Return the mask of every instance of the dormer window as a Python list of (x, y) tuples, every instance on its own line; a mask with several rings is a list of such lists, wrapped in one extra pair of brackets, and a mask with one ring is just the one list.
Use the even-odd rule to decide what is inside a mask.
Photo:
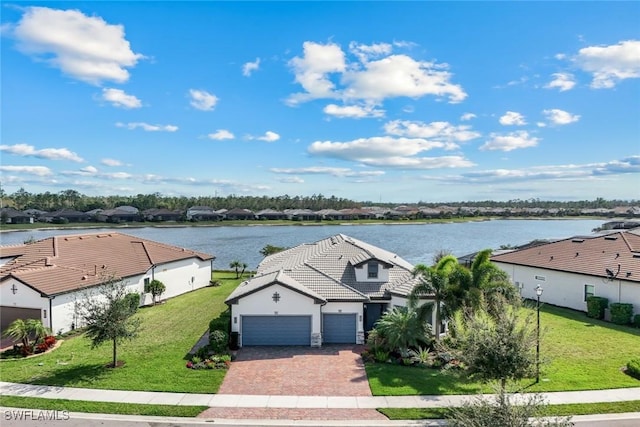
[(372, 261), (367, 264), (368, 278), (378, 278), (378, 269), (379, 267), (377, 262)]

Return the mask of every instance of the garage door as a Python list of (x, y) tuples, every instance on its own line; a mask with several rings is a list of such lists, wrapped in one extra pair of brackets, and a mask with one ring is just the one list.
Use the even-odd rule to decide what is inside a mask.
[(310, 346), (311, 334), (311, 316), (242, 316), (241, 320), (242, 324), (242, 329), (241, 334), (243, 346), (276, 345), (301, 345)]
[(323, 343), (341, 343), (356, 344), (356, 314), (333, 314), (325, 313), (323, 316)]
[(41, 320), (41, 309), (23, 308), (11, 306), (0, 306), (0, 332), (4, 331), (14, 320), (19, 319), (34, 319)]

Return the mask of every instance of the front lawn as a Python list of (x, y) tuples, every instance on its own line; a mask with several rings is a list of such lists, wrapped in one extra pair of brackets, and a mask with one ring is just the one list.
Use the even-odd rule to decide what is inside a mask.
[[(540, 392), (640, 387), (640, 381), (624, 374), (621, 370), (631, 358), (640, 356), (640, 329), (620, 326), (588, 318), (585, 314), (571, 310), (546, 305), (541, 308), (541, 323), (542, 335), (540, 351), (543, 364), (541, 368), (541, 383), (533, 384), (533, 380), (523, 381), (521, 385), (526, 391)], [(469, 394), (491, 390), (453, 371), (445, 371), (426, 368), (407, 367), (398, 365), (372, 363), (365, 365), (373, 395), (416, 395)], [(533, 309), (525, 308), (525, 312)]]
[(140, 334), (135, 340), (122, 343), (118, 349), (118, 360), (126, 361), (123, 367), (115, 369), (105, 367), (111, 360), (111, 343), (92, 350), (88, 339), (82, 336), (66, 339), (58, 349), (48, 354), (24, 360), (7, 360), (0, 362), (0, 377), (2, 381), (23, 383), (107, 389), (202, 393), (216, 393), (227, 370), (194, 370), (185, 368), (186, 354), (208, 328), (209, 321), (227, 310), (224, 300), (241, 280), (235, 279), (235, 272), (224, 273), (215, 273), (214, 279), (221, 281), (221, 286), (208, 287), (173, 298), (160, 305), (140, 309), (138, 314), (142, 320)]

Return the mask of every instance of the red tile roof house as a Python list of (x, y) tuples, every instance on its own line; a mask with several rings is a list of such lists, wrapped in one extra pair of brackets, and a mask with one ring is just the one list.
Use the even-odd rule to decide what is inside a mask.
[[(74, 311), (74, 301), (82, 298), (86, 289), (100, 285), (109, 276), (120, 277), (131, 291), (143, 294), (145, 282), (157, 279), (165, 284), (166, 289), (161, 298), (169, 298), (209, 285), (214, 256), (115, 232), (109, 233), (75, 235), (51, 237), (28, 244), (12, 246), (0, 246), (0, 330), (4, 330), (16, 318), (38, 318), (55, 333), (66, 332), (79, 324)], [(152, 303), (150, 294), (144, 294), (141, 298), (141, 305)]]
[[(338, 234), (313, 243), (305, 244), (268, 256), (259, 265), (255, 276), (239, 285), (225, 301), (231, 307), (232, 323), (232, 332), (238, 333), (238, 345), (243, 346), (266, 345), (299, 345), (316, 347), (325, 344), (347, 343), (360, 344), (364, 342), (365, 331), (369, 331), (385, 311), (395, 306), (407, 306), (407, 297), (417, 282), (412, 273), (413, 266), (395, 254), (342, 234)], [(432, 301), (427, 296), (423, 302)]]
[(587, 312), (586, 297), (592, 295), (608, 298), (609, 303), (630, 303), (634, 305), (634, 314), (640, 314), (640, 230), (617, 232), (601, 235), (575, 237), (497, 255), (491, 258), (492, 262), (509, 274), (515, 285), (520, 288), (523, 297), (536, 300), (535, 288), (539, 284), (543, 289), (542, 302)]

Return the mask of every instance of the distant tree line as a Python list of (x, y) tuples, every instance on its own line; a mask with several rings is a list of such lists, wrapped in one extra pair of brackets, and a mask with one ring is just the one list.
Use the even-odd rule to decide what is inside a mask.
[[(171, 210), (186, 210), (193, 206), (206, 206), (216, 209), (224, 209), (242, 208), (254, 211), (265, 209), (273, 209), (281, 211), (285, 209), (309, 209), (313, 210), (358, 208), (366, 206), (396, 207), (399, 203), (377, 203), (369, 201), (357, 201), (333, 196), (327, 197), (321, 194), (314, 194), (310, 196), (241, 196), (237, 195), (188, 197), (184, 196), (164, 196), (157, 192), (150, 194), (138, 194), (134, 196), (113, 195), (109, 196), (88, 196), (72, 189), (64, 190), (57, 193), (46, 192), (42, 193), (31, 193), (22, 188), (11, 194), (7, 194), (0, 185), (0, 197), (2, 207), (13, 207), (18, 210), (35, 209), (46, 211), (54, 211), (65, 208), (84, 212), (96, 209), (111, 209), (123, 205), (136, 207), (141, 211), (154, 208), (165, 208)], [(639, 200), (607, 200), (600, 198), (593, 200), (569, 201), (547, 201), (533, 198), (524, 200), (516, 199), (505, 201), (493, 201), (427, 202), (410, 203), (410, 205), (436, 208), (443, 205), (454, 207), (482, 207), (541, 208), (545, 209), (560, 208), (571, 210), (578, 209), (613, 208), (619, 206), (632, 206), (640, 204)]]

